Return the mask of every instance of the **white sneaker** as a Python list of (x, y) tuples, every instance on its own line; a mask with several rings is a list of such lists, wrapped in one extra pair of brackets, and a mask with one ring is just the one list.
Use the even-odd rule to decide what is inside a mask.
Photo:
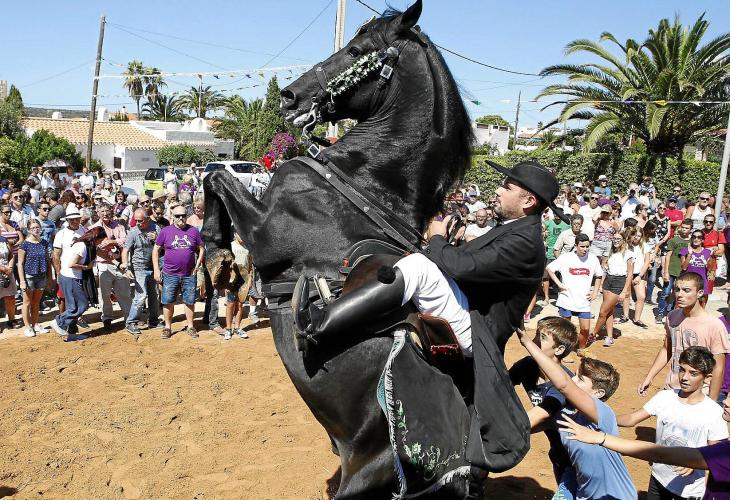
[(60, 336), (67, 336), (68, 332), (60, 327), (60, 325), (58, 324), (56, 319), (54, 318), (51, 322), (50, 324), (51, 328), (57, 332)]
[(248, 339), (249, 337), (245, 330), (242, 328), (238, 328), (237, 331), (238, 336), (242, 339)]
[(29, 327), (25, 329), (24, 334), (25, 337), (35, 337), (36, 335), (36, 333), (33, 328)]
[(231, 340), (232, 336), (231, 330), (229, 329), (225, 329), (224, 332), (223, 339), (226, 340)]
[(36, 333), (39, 334), (44, 334), (50, 332), (50, 330), (46, 327), (36, 324), (33, 328)]

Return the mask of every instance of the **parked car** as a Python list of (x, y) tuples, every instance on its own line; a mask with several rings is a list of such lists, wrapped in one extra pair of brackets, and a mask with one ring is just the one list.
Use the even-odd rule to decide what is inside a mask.
[(256, 162), (242, 161), (226, 160), (207, 163), (203, 171), (202, 176), (203, 180), (208, 173), (218, 170), (225, 169), (238, 179), (248, 188), (250, 187), (252, 178), (259, 166)]
[[(164, 180), (164, 176), (167, 170), (168, 166), (152, 167), (148, 169), (145, 175), (143, 183), (143, 192), (148, 196), (152, 196), (153, 192), (161, 189), (165, 189)], [(179, 168), (175, 168), (175, 172), (178, 186), (181, 184), (184, 176), (189, 173), (190, 169), (187, 167), (181, 167)]]

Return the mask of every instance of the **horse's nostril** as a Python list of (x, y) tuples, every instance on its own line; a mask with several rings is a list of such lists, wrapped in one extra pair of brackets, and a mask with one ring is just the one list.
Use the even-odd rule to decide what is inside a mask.
[(281, 92), (281, 106), (285, 109), (290, 109), (296, 106), (296, 100), (297, 96), (292, 90), (288, 89), (283, 89)]

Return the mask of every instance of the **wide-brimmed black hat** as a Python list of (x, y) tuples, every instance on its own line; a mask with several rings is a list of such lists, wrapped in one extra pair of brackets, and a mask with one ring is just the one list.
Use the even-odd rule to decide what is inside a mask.
[(566, 223), (570, 223), (570, 219), (553, 203), (559, 192), (559, 185), (557, 180), (553, 174), (544, 167), (533, 161), (528, 161), (520, 162), (510, 169), (490, 160), (486, 160), (489, 165), (502, 174), (518, 183), (531, 192), (545, 203), (555, 213)]

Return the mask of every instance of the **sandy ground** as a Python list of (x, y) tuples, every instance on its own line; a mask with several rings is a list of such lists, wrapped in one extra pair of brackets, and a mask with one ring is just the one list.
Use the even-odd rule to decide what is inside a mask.
[[(249, 332), (251, 338), (226, 341), (211, 331), (202, 332), (198, 340), (179, 332), (169, 340), (160, 340), (158, 331), (146, 331), (137, 339), (121, 331), (69, 343), (52, 333), (29, 339), (22, 337), (22, 329), (0, 333), (0, 497), (31, 498), (176, 498), (327, 499), (336, 491), (339, 461), (331, 452), (328, 439), (293, 388), (275, 351), (270, 329), (264, 325)], [(662, 331), (652, 323), (648, 331), (625, 326), (614, 348), (591, 347), (591, 352), (621, 368), (621, 386), (610, 402), (617, 413), (630, 412), (644, 404), (634, 391), (660, 347)], [(551, 497), (554, 484), (544, 436), (534, 435), (531, 451), (518, 467), (489, 479), (489, 498), (544, 499)], [(644, 492), (649, 478), (648, 465), (629, 459), (625, 460), (639, 490)], [(623, 430), (623, 437), (653, 439), (653, 421), (636, 429)], [(512, 339), (507, 350), (508, 365), (525, 355), (523, 349)], [(93, 328), (99, 328), (97, 309), (86, 315)], [(555, 306), (547, 306), (540, 315), (556, 314)], [(182, 310), (177, 310), (176, 325), (182, 329)], [(568, 366), (576, 367), (575, 356), (570, 356)], [(725, 305), (713, 300), (711, 310)], [(517, 390), (528, 405), (522, 389)]]

